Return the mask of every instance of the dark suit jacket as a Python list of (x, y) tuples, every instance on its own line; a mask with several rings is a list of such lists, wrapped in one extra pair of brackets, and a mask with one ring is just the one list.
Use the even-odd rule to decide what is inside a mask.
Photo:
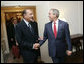
[[(9, 45), (10, 49), (12, 46), (12, 45), (16, 45), (15, 36), (15, 31), (14, 24), (11, 23), (7, 25), (7, 33)], [(11, 41), (11, 38), (13, 38), (13, 41)]]
[(34, 30), (35, 35), (35, 39), (38, 40), (39, 37), (38, 32), (38, 25), (36, 21), (32, 22), (31, 23), (31, 24)]
[(46, 40), (47, 38), (48, 40), (48, 44), (49, 56), (54, 57), (62, 57), (66, 55), (66, 42), (68, 46), (68, 50), (71, 50), (71, 44), (70, 35), (68, 23), (65, 22), (61, 20), (59, 20), (58, 27), (57, 37), (55, 38), (52, 28), (52, 22), (50, 22), (46, 24), (45, 23), (44, 37), (44, 38), (41, 42), (40, 40), (40, 45), (42, 45)]
[[(38, 28), (38, 24), (35, 20), (34, 22), (31, 22), (32, 26), (34, 30), (35, 35), (36, 43), (39, 43), (38, 37), (39, 38)], [(38, 55), (40, 56), (40, 49), (36, 50), (38, 51)]]
[[(16, 25), (16, 38), (20, 48), (21, 53), (24, 53), (24, 51), (29, 51), (29, 54), (28, 55), (30, 56), (33, 54), (30, 52), (36, 53), (36, 50), (32, 49), (33, 48), (33, 44), (36, 42), (35, 33), (32, 33), (29, 28), (24, 21), (23, 19), (21, 22)], [(34, 24), (31, 24), (32, 28), (34, 27), (32, 25)], [(31, 55), (30, 55), (30, 54), (31, 54)]]

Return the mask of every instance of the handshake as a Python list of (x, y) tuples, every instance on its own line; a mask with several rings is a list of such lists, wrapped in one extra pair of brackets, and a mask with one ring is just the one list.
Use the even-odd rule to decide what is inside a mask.
[(40, 46), (40, 44), (39, 43), (35, 43), (34, 45), (33, 43), (33, 49), (38, 50), (38, 49)]
[[(40, 44), (39, 43), (35, 43), (34, 45), (33, 43), (33, 49), (37, 50), (40, 46)], [(37, 39), (39, 40), (43, 40), (43, 37), (42, 36)]]

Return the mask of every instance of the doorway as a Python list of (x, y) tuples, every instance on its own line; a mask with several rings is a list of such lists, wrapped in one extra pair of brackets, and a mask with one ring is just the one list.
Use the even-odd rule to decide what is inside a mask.
[[(8, 54), (11, 51), (9, 50), (9, 45), (8, 42), (10, 42), (8, 41), (8, 33), (7, 33), (7, 29), (9, 29), (9, 28), (7, 28), (7, 25), (10, 23), (10, 20), (11, 18), (17, 18), (18, 19), (18, 24), (21, 20), (22, 19), (22, 12), (24, 9), (31, 9), (33, 11), (33, 14), (34, 14), (34, 19), (37, 22), (37, 18), (36, 18), (36, 7), (35, 6), (25, 6), (25, 7), (24, 6), (21, 6), (21, 7), (15, 7), (15, 6), (12, 6), (12, 7), (1, 7), (1, 27), (2, 27), (1, 40), (2, 41), (1, 44), (3, 45), (1, 47), (3, 46), (3, 48), (2, 48), (2, 52), (4, 52), (2, 53), (4, 57), (4, 54), (3, 54), (6, 50)], [(4, 44), (3, 44), (3, 39), (4, 39)], [(39, 51), (39, 55), (40, 55), (40, 51)], [(6, 44), (4, 45), (4, 44)], [(3, 51), (4, 50), (4, 51)]]
[[(21, 21), (22, 17), (22, 12), (5, 12), (5, 16), (6, 24), (7, 38), (8, 39), (9, 51), (11, 50), (13, 44), (15, 44), (15, 34), (14, 25), (17, 24)], [(13, 23), (14, 23), (14, 24), (13, 25)]]

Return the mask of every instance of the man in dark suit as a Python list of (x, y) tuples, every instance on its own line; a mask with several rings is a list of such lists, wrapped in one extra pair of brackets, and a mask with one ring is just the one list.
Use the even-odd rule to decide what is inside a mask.
[[(52, 21), (46, 24), (45, 25), (44, 36), (42, 42), (41, 40), (39, 44), (37, 44), (36, 42), (35, 47), (37, 50), (39, 46), (41, 46), (48, 38), (48, 45), (49, 55), (52, 59), (53, 63), (63, 63), (64, 62), (64, 58), (66, 55), (66, 48), (67, 50), (67, 55), (71, 55), (72, 51), (71, 52), (72, 49), (70, 37), (70, 35), (68, 23), (58, 19), (59, 15), (59, 11), (56, 9), (51, 9), (49, 12), (49, 20)], [(68, 49), (66, 45), (66, 43), (68, 45)]]
[(15, 34), (15, 27), (17, 23), (17, 20), (13, 18), (10, 20), (10, 25), (9, 23), (7, 28), (8, 32), (7, 30), (8, 35), (9, 45), (10, 51), (12, 47), (14, 45), (16, 45)]
[(24, 10), (22, 14), (23, 16), (23, 18), (21, 22), (16, 25), (16, 37), (20, 50), (20, 52), (23, 58), (25, 64), (26, 63), (36, 63), (37, 61), (37, 54), (38, 56), (37, 51), (37, 50), (34, 49), (34, 45), (36, 41), (36, 36), (35, 38), (36, 35), (34, 31), (34, 27), (33, 22), (30, 21), (33, 21), (32, 16), (33, 18), (33, 14), (31, 10), (29, 9), (25, 9), (27, 10)]

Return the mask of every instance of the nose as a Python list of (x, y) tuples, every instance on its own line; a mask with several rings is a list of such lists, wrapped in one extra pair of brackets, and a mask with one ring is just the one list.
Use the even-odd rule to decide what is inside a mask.
[(32, 18), (34, 16), (32, 13)]

